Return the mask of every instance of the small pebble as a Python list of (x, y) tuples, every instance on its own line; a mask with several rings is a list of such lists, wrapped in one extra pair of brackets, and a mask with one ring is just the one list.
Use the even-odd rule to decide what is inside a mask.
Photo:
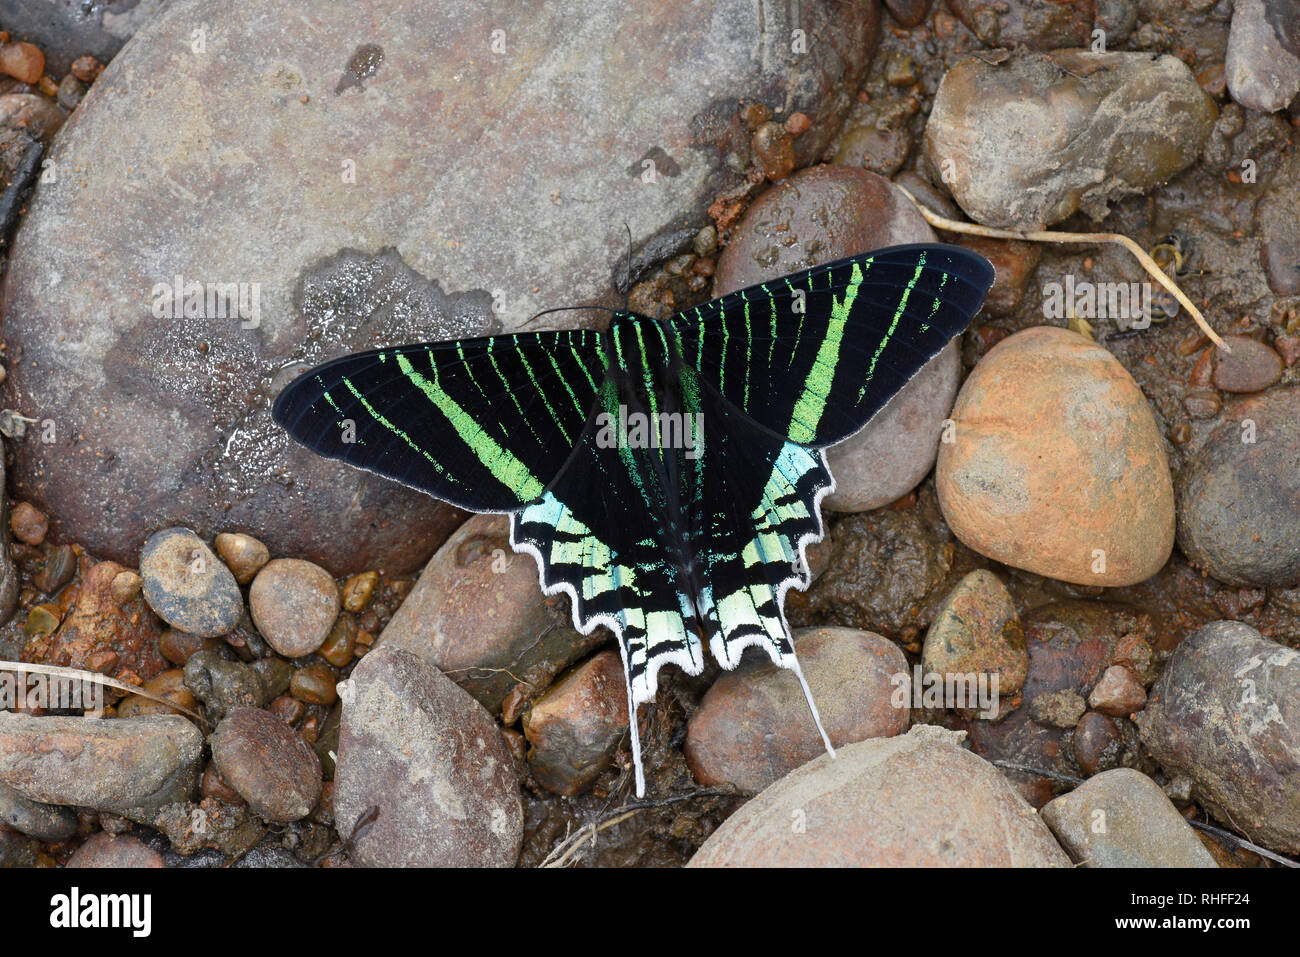
[(787, 117), (783, 125), (786, 131), (792, 136), (797, 137), (801, 135), (810, 128), (811, 123), (807, 115), (801, 112), (794, 112)]
[(45, 58), (40, 49), (31, 43), (21, 42), (9, 42), (0, 46), (0, 72), (27, 84), (38, 84), (43, 77)]
[(774, 182), (787, 178), (794, 169), (794, 151), (791, 137), (780, 124), (769, 121), (760, 126), (754, 133), (752, 145), (757, 165), (768, 179)]
[(159, 650), (163, 657), (174, 664), (183, 666), (192, 655), (203, 648), (206, 640), (202, 637), (177, 629), (167, 629), (159, 639)]
[(240, 795), (224, 781), (214, 762), (210, 762), (205, 769), (201, 781), (201, 793), (204, 798), (214, 798), (226, 804), (239, 806), (246, 803)]
[(255, 813), (272, 823), (287, 824), (307, 816), (319, 800), (322, 781), (320, 763), (311, 747), (290, 727), (269, 712), (253, 708), (241, 707), (230, 711), (211, 737), (213, 760), (221, 776), (230, 787), (244, 798)]
[(1122, 738), (1113, 717), (1090, 710), (1081, 717), (1074, 729), (1071, 741), (1071, 748), (1076, 762), (1085, 775), (1090, 776), (1112, 765), (1122, 752)]
[(343, 588), (343, 606), (345, 610), (354, 613), (358, 613), (364, 610), (370, 602), (379, 582), (379, 574), (374, 571), (366, 571), (350, 577), (345, 582)]
[(1183, 400), (1184, 407), (1191, 418), (1201, 420), (1213, 418), (1218, 414), (1222, 407), (1222, 400), (1218, 393), (1211, 390), (1195, 390), (1187, 394)]
[(235, 579), (229, 570), (197, 535), (185, 528), (169, 528), (151, 535), (141, 550), (140, 567), (144, 598), (157, 615), (171, 626), (202, 636), (220, 636), (233, 630), (243, 613), (243, 599)]
[(234, 575), (238, 584), (245, 585), (252, 581), (257, 573), (270, 559), (269, 551), (265, 545), (253, 537), (240, 533), (221, 533), (215, 538), (214, 547)]
[(104, 66), (91, 55), (83, 55), (72, 62), (70, 71), (78, 80), (88, 84), (93, 82), (103, 70)]
[(1107, 669), (1089, 696), (1089, 704), (1094, 710), (1111, 716), (1124, 717), (1142, 709), (1145, 705), (1147, 697), (1145, 690), (1135, 675), (1127, 668), (1117, 665), (1112, 665)]
[[(165, 671), (144, 683), (143, 690), (164, 698), (178, 706), (193, 711), (198, 704), (193, 694), (184, 684), (184, 670), (180, 668)], [(137, 716), (164, 714), (177, 714), (181, 712), (162, 703), (139, 695), (128, 695), (118, 706), (118, 716), (123, 718)]]
[(1030, 712), (1034, 721), (1040, 724), (1060, 728), (1074, 728), (1087, 709), (1082, 697), (1072, 689), (1063, 689), (1037, 695), (1030, 701)]
[(138, 597), (142, 593), (143, 580), (139, 574), (130, 570), (126, 570), (117, 574), (113, 579), (110, 586), (110, 590), (114, 601), (120, 604), (124, 604)]
[(1272, 349), (1257, 340), (1243, 336), (1226, 336), (1225, 340), (1232, 351), (1228, 354), (1219, 350), (1213, 374), (1213, 383), (1220, 390), (1235, 393), (1250, 393), (1262, 391), (1280, 379), (1283, 369), (1281, 357)]
[(349, 614), (341, 614), (335, 622), (324, 643), (318, 648), (317, 653), (334, 667), (344, 667), (353, 660), (356, 643), (357, 630), (356, 620)]
[(14, 508), (10, 516), (10, 524), (12, 532), (20, 541), (32, 546), (38, 546), (43, 543), (48, 532), (49, 524), (46, 515), (27, 502), (19, 502)]
[(56, 546), (49, 551), (42, 565), (32, 576), (32, 583), (43, 592), (52, 595), (73, 579), (77, 569), (77, 554), (73, 546), (65, 544)]
[(315, 651), (324, 643), (340, 611), (339, 589), (330, 574), (315, 564), (297, 559), (276, 559), (264, 566), (253, 581), (249, 593), (250, 614), (259, 632), (276, 651), (288, 658), (298, 658)]
[(80, 103), (86, 92), (84, 84), (72, 74), (68, 74), (58, 85), (55, 96), (60, 106), (70, 111), (76, 108)]
[(338, 677), (326, 664), (314, 662), (297, 669), (290, 683), (290, 692), (293, 697), (311, 704), (332, 705), (337, 698), (336, 685)]
[(305, 705), (297, 698), (287, 695), (282, 695), (274, 699), (266, 708), (274, 714), (287, 724), (294, 724), (305, 714)]

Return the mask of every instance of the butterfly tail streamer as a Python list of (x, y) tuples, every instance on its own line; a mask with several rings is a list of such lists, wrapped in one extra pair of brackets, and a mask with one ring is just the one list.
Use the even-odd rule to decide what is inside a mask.
[(832, 758), (836, 758), (836, 752), (822, 722), (818, 709), (801, 667), (796, 658), (789, 667), (794, 673), (800, 684), (813, 719), (827, 752)]

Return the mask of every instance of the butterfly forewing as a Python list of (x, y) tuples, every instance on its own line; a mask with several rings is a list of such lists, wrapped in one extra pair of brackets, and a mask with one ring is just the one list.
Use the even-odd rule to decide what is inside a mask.
[(955, 245), (926, 244), (894, 247), (846, 259), (744, 289), (676, 315), (671, 322), (683, 355), (715, 389), (760, 425), (798, 444), (822, 448), (856, 433), (921, 367), (969, 324), (993, 280), (993, 269), (983, 257)]
[(592, 331), (565, 331), (488, 337), (466, 341), (393, 347), (343, 357), (306, 372), (282, 391), (274, 404), (273, 417), (296, 439), (318, 453), (376, 472), (472, 511), (511, 511), (537, 498), (560, 471), (585, 428), (605, 376), (603, 333)]

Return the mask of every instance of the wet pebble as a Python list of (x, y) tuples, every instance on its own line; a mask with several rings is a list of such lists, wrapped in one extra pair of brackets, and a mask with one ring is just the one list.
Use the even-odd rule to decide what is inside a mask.
[(379, 574), (374, 571), (366, 571), (350, 577), (344, 582), (342, 602), (344, 609), (349, 612), (356, 613), (362, 612), (369, 604), (379, 583)]
[(381, 647), (362, 659), (345, 685), (334, 794), (336, 825), (340, 833), (352, 833), (360, 822), (372, 821), (353, 837), (353, 859), (366, 866), (514, 866), (522, 843), (523, 815), (515, 763), (491, 714), (432, 665), (405, 649)]
[(77, 567), (77, 553), (71, 545), (63, 544), (50, 548), (41, 565), (32, 575), (32, 583), (45, 594), (52, 595), (74, 578)]
[(1250, 393), (1262, 391), (1280, 379), (1283, 369), (1281, 357), (1270, 347), (1252, 338), (1241, 336), (1229, 336), (1224, 339), (1231, 349), (1230, 353), (1218, 351), (1213, 372), (1213, 384), (1220, 390), (1233, 393)]
[(1266, 847), (1285, 853), (1300, 853), (1300, 780), (1292, 755), (1300, 752), (1300, 653), (1265, 638), (1248, 625), (1233, 621), (1216, 621), (1201, 627), (1181, 642), (1152, 690), (1140, 724), (1142, 743), (1168, 773), (1185, 775), (1193, 784), (1194, 797), (1220, 821)]
[(158, 653), (158, 642), (162, 632), (161, 625), (141, 596), (122, 603), (113, 593), (113, 583), (126, 569), (114, 562), (106, 561), (95, 564), (88, 570), (75, 594), (75, 603), (51, 640), (40, 648), (34, 643), (29, 643), (27, 650), (31, 660), (40, 660), (50, 664), (88, 669), (129, 681), (147, 680), (167, 669), (167, 661)]
[(292, 696), (304, 702), (311, 704), (332, 705), (337, 699), (336, 687), (337, 676), (328, 665), (318, 662), (313, 662), (305, 665), (295, 671), (291, 680), (289, 689)]
[(1275, 112), (1287, 106), (1300, 90), (1300, 39), (1294, 30), (1300, 19), (1300, 4), (1293, 0), (1234, 0), (1227, 44), (1225, 67), (1226, 83), (1233, 100), (1250, 109), (1266, 112)]
[(1014, 792), (996, 768), (960, 747), (961, 733), (918, 724), (907, 735), (863, 741), (841, 749), (835, 759), (825, 754), (786, 776), (742, 806), (701, 846), (688, 867), (928, 866), (933, 867), (1012, 866), (1069, 866), (1069, 860), (1038, 817)]
[(1113, 586), (1137, 583), (1153, 575), (1168, 559), (1174, 540), (1174, 493), (1161, 437), (1144, 395), (1125, 369), (1109, 352), (1079, 334), (1055, 327), (1034, 327), (1006, 338), (987, 353), (963, 385), (952, 414), (955, 427), (952, 442), (941, 442), (935, 481), (944, 517), (961, 542), (987, 557), (1052, 578), (1079, 584)]
[(1026, 677), (1028, 658), (1022, 626), (1011, 596), (997, 576), (988, 570), (978, 569), (967, 574), (942, 601), (927, 632), (922, 651), (923, 672), (937, 674), (998, 674), (998, 694), (1009, 695), (1020, 689)]
[(1041, 809), (1041, 817), (1076, 863), (1085, 867), (1122, 868), (1140, 867), (1153, 868), (1216, 867), (1214, 860), (1191, 827), (1153, 780), (1135, 769), (1117, 768), (1094, 776), (1069, 793), (1051, 801)]
[(544, 787), (559, 794), (574, 795), (588, 788), (610, 764), (614, 751), (629, 729), (627, 694), (621, 658), (618, 652), (606, 649), (579, 665), (548, 690), (523, 717), (523, 729), (529, 745), (527, 760), (534, 776)]
[[(185, 686), (183, 669), (178, 668), (165, 671), (145, 682), (143, 686), (143, 690), (164, 698), (180, 708), (192, 710), (196, 707), (197, 702), (192, 692)], [(130, 717), (157, 714), (174, 714), (181, 713), (165, 704), (139, 695), (129, 695), (118, 704), (118, 717)]]
[(204, 736), (187, 719), (171, 715), (96, 721), (77, 717), (43, 716), (0, 712), (0, 781), (35, 802), (106, 810), (141, 823), (150, 823), (164, 805), (189, 799), (197, 792)]
[(1115, 765), (1123, 751), (1123, 739), (1115, 720), (1109, 716), (1091, 710), (1080, 718), (1070, 739), (1070, 750), (1084, 776), (1090, 776)]
[(163, 632), (158, 644), (160, 653), (170, 662), (174, 664), (184, 666), (192, 655), (204, 647), (208, 639), (177, 629), (171, 628)]
[(223, 533), (217, 535), (214, 544), (215, 549), (232, 573), (239, 584), (244, 585), (249, 584), (260, 570), (271, 559), (268, 547), (252, 536), (241, 533)]
[(340, 611), (340, 597), (338, 587), (329, 573), (319, 566), (301, 559), (275, 559), (262, 568), (254, 579), (249, 592), (249, 610), (259, 632), (275, 650), (286, 657), (295, 658), (310, 654), (324, 643)]
[(320, 763), (315, 753), (296, 731), (268, 712), (257, 708), (240, 707), (232, 710), (222, 721), (210, 740), (214, 762), (223, 780), (246, 800), (253, 811), (268, 822), (286, 824), (307, 816), (319, 800), (322, 781)]
[(147, 540), (141, 552), (140, 567), (144, 595), (151, 608), (169, 625), (200, 636), (216, 636), (226, 634), (234, 628), (243, 612), (243, 599), (234, 577), (229, 570), (197, 535), (185, 528), (174, 527), (157, 532)]
[(1147, 698), (1144, 687), (1130, 669), (1117, 665), (1108, 668), (1091, 692), (1088, 700), (1091, 708), (1104, 714), (1119, 717), (1125, 717), (1144, 708)]
[(45, 57), (41, 50), (33, 44), (25, 42), (6, 42), (0, 46), (0, 72), (29, 85), (37, 84), (43, 76), (45, 64)]
[(1241, 586), (1288, 587), (1300, 583), (1300, 388), (1286, 388), (1247, 399), (1231, 406), (1188, 464), (1180, 472), (1178, 484), (1178, 544), (1193, 564), (1224, 583)]
[(116, 869), (163, 868), (165, 864), (162, 856), (136, 837), (129, 835), (115, 835), (99, 832), (90, 836), (74, 853), (65, 866), (72, 868), (111, 868)]
[(509, 520), (501, 515), (474, 515), (457, 530), (427, 564), (418, 581), (380, 636), (380, 647), (405, 648), (421, 656), (469, 692), (492, 713), (498, 713), (508, 693), (520, 682), (540, 690), (546, 688), (558, 673), (604, 643), (608, 634), (599, 629), (590, 636), (580, 635), (571, 625), (568, 597), (547, 598), (539, 591), (537, 565), (529, 555), (513, 553), (509, 543)]
[[(697, 782), (703, 786), (731, 784), (746, 793), (756, 793), (825, 751), (796, 674), (750, 652), (735, 671), (725, 673), (709, 688), (688, 724), (684, 752)], [(909, 673), (907, 662), (898, 646), (877, 634), (839, 626), (798, 629), (794, 634), (796, 654), (830, 740), (836, 748), (858, 741), (901, 734), (907, 729), (910, 713), (907, 705), (894, 705), (895, 676)]]
[(961, 245), (982, 255), (994, 266), (995, 278), (984, 303), (983, 311), (994, 316), (1010, 316), (1016, 313), (1024, 296), (1025, 290), (1041, 258), (1041, 245), (1013, 240), (996, 240), (977, 237), (962, 237)]
[(50, 525), (45, 514), (27, 502), (18, 502), (10, 514), (10, 527), (15, 537), (24, 543), (33, 546), (40, 546), (44, 541)]
[(1147, 191), (1196, 160), (1213, 127), (1217, 109), (1184, 63), (1173, 56), (1061, 50), (1045, 54), (1022, 50), (995, 65), (975, 56), (958, 62), (943, 76), (924, 135), (926, 160), (937, 181), (944, 181), (961, 207), (977, 222), (1004, 228), (1042, 228), (1081, 210), (1094, 218), (1104, 217), (1112, 201)]

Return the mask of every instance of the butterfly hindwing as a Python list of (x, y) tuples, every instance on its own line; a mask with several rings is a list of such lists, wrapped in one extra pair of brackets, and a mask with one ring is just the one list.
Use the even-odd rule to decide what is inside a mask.
[(469, 340), (395, 347), (349, 355), (312, 369), (285, 388), (275, 402), (273, 416), (294, 438), (321, 454), (376, 472), (472, 511), (511, 511), (538, 497), (563, 467), (585, 427), (605, 375), (603, 333), (581, 330), (498, 336)]
[(925, 244), (893, 247), (846, 259), (750, 287), (677, 314), (671, 322), (684, 359), (728, 400), (762, 426), (798, 444), (819, 447), (836, 443), (859, 430), (921, 367), (969, 324), (993, 280), (992, 266), (980, 255), (953, 245)]
[[(659, 668), (671, 663), (692, 675), (702, 672), (704, 661), (685, 557), (672, 527), (674, 519), (665, 474), (654, 451), (601, 444), (593, 422), (551, 489), (512, 516), (512, 545), (531, 554), (538, 562), (541, 585), (548, 595), (563, 591), (570, 595), (575, 626), (584, 634), (603, 624), (616, 634), (625, 669), (637, 794), (645, 793), (636, 710), (638, 705), (654, 698)], [(606, 384), (604, 406), (617, 415), (618, 394), (611, 381)]]

